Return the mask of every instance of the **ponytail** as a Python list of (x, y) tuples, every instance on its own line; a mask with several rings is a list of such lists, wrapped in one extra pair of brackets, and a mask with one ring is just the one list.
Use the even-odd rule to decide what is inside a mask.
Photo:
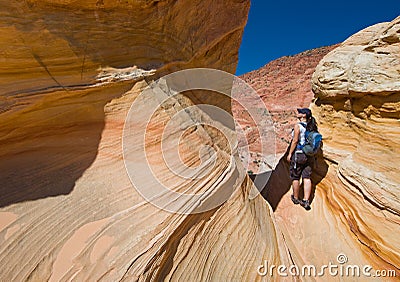
[(314, 131), (318, 132), (317, 122), (316, 122), (315, 118), (311, 116), (308, 120), (307, 123), (306, 130), (309, 131)]

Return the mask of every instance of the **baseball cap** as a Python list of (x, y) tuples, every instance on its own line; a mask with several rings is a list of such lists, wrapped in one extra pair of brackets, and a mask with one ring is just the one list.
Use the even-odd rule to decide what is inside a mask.
[(298, 113), (305, 114), (306, 114), (306, 117), (309, 118), (312, 116), (312, 113), (310, 109), (308, 108), (299, 108), (297, 109)]

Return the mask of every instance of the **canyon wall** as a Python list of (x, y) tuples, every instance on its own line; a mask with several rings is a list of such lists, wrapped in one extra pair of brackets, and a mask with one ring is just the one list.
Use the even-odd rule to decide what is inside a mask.
[[(248, 178), (238, 184), (236, 180), (245, 173), (230, 156), (237, 154), (226, 146), (226, 137), (234, 134), (233, 130), (210, 120), (211, 126), (199, 126), (194, 120), (207, 117), (199, 108), (187, 112), (185, 119), (175, 125), (167, 136), (160, 135), (173, 116), (198, 103), (212, 103), (230, 113), (230, 97), (198, 91), (176, 95), (167, 103), (159, 105), (149, 121), (141, 114), (164, 97), (163, 92), (141, 97), (142, 92), (156, 79), (174, 71), (196, 67), (208, 67), (235, 73), (239, 47), (249, 8), (249, 1), (226, 0), (222, 1), (142, 1), (7, 1), (3, 0), (0, 15), (0, 49), (1, 57), (0, 80), (0, 184), (0, 281), (127, 281), (162, 280), (183, 281), (206, 280), (261, 280), (256, 269), (265, 259), (274, 264), (291, 262), (281, 232), (276, 228), (271, 210), (262, 197), (248, 198), (252, 185)], [(155, 178), (182, 195), (200, 192), (201, 201), (176, 207), (190, 212), (174, 213), (161, 209), (144, 199), (131, 183), (124, 160), (138, 166), (150, 164)], [(163, 161), (161, 152), (167, 155), (176, 147), (161, 148), (161, 139), (178, 141), (179, 154), (174, 160), (185, 164), (183, 172), (199, 165), (199, 149), (205, 144), (215, 161), (202, 164), (208, 173), (201, 178), (191, 179), (175, 175)], [(143, 110), (133, 116), (132, 128), (147, 130), (145, 148), (140, 148), (135, 142), (125, 145), (131, 159), (123, 159), (123, 128), (129, 109), (138, 96)], [(230, 199), (204, 212), (190, 213), (214, 197), (215, 192), (227, 189)], [(132, 173), (152, 189), (155, 179), (146, 178), (148, 171), (137, 170)], [(156, 195), (170, 203), (176, 203), (177, 199)], [(142, 149), (146, 150), (146, 159), (139, 157)], [(224, 131), (227, 135), (213, 129), (213, 124)]]
[[(396, 169), (400, 165), (399, 98), (400, 64), (399, 17), (391, 22), (374, 25), (355, 34), (341, 44), (309, 50), (293, 56), (281, 57), (258, 70), (240, 76), (255, 89), (271, 113), (274, 123), (277, 139), (277, 155), (282, 157), (261, 193), (273, 208), (277, 225), (283, 233), (292, 258), (298, 265), (312, 264), (318, 266), (330, 263), (346, 266), (351, 265), (371, 265), (374, 271), (379, 270), (399, 276), (399, 257), (400, 242), (398, 238), (400, 227), (398, 208), (400, 180)], [(285, 154), (291, 138), (291, 131), (296, 121), (296, 111), (297, 107), (311, 107), (323, 137), (322, 151), (318, 154), (312, 175), (313, 193), (310, 212), (293, 203), (289, 199), (292, 193), (288, 162)], [(257, 140), (253, 136), (257, 129), (253, 127), (248, 116), (242, 115), (239, 107), (234, 102), (232, 111), (239, 122), (247, 126), (248, 140), (254, 140), (253, 151), (249, 161), (253, 164), (253, 172), (260, 170), (260, 161), (263, 157), (258, 149)], [(324, 275), (323, 280), (347, 281), (348, 277)], [(396, 277), (375, 277), (377, 281), (395, 281)]]
[(335, 207), (334, 211), (346, 225), (346, 229), (359, 244), (363, 255), (381, 267), (394, 268), (399, 274), (400, 260), (399, 252), (400, 242), (397, 235), (400, 231), (399, 204), (400, 180), (398, 169), (400, 162), (400, 36), (400, 16), (391, 22), (378, 24), (367, 28), (350, 37), (337, 48), (326, 56), (318, 65), (312, 78), (312, 87), (317, 99), (312, 107), (320, 124), (321, 131), (324, 137), (324, 154), (330, 165), (327, 180), (321, 183), (320, 189), (327, 193), (327, 199)]
[[(354, 35), (341, 45), (304, 52), (294, 65), (278, 59), (265, 76), (272, 75), (266, 85), (258, 88), (278, 125), (278, 154), (283, 155), (293, 121), (289, 116), (297, 106), (307, 106), (312, 100), (311, 86), (317, 99), (311, 106), (324, 137), (323, 154), (319, 155), (313, 177), (315, 191), (310, 212), (290, 202), (288, 164), (281, 158), (261, 196), (251, 196), (254, 189), (238, 157), (234, 130), (221, 119), (214, 119), (196, 104), (210, 104), (231, 113), (231, 101), (228, 96), (203, 91), (169, 92), (167, 80), (156, 80), (172, 72), (197, 67), (207, 67), (235, 73), (239, 47), (249, 8), (249, 1), (175, 1), (171, 0), (97, 1), (8, 1), (0, 0), (0, 50), (2, 62), (0, 69), (0, 281), (158, 281), (162, 280), (197, 281), (313, 280), (313, 277), (263, 277), (257, 274), (258, 266), (266, 261), (271, 265), (297, 265), (338, 263), (338, 255), (346, 255), (349, 264), (370, 265), (377, 269), (399, 269), (399, 224), (398, 189), (400, 181), (396, 168), (399, 163), (399, 19), (371, 27)], [(159, 193), (150, 201), (133, 183), (138, 179), (150, 193), (161, 183), (177, 194)], [(197, 201), (185, 201), (185, 195), (200, 195)], [(259, 81), (250, 74), (244, 77), (247, 82)], [(324, 280), (343, 280), (347, 278), (326, 276)], [(204, 76), (200, 80), (214, 83), (212, 77)], [(223, 81), (218, 85), (227, 90), (230, 86)], [(315, 67), (312, 85), (308, 83)], [(143, 95), (149, 88), (152, 95)], [(139, 134), (145, 128), (146, 136)]]

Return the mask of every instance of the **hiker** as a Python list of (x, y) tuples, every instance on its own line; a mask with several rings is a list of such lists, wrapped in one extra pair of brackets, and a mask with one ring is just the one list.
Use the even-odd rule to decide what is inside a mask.
[[(292, 139), (287, 160), (290, 164), (290, 175), (292, 182), (293, 194), (291, 195), (291, 199), (294, 204), (301, 204), (306, 210), (310, 210), (310, 200), (312, 189), (311, 176), (314, 158), (305, 154), (302, 149), (306, 142), (306, 132), (318, 132), (317, 125), (310, 109), (306, 108), (299, 108), (297, 111), (297, 117), (299, 121), (295, 126), (292, 135)], [(301, 176), (303, 180), (304, 190), (304, 196), (302, 200), (299, 199), (300, 185), (300, 180)]]

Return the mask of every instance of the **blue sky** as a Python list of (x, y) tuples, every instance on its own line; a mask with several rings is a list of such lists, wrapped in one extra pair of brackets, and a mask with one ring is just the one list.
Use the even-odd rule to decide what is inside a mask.
[(388, 0), (362, 1), (358, 0), (314, 1), (252, 0), (248, 21), (245, 29), (239, 54), (239, 61), (236, 74), (239, 75), (259, 68), (271, 61), (283, 56), (296, 54), (306, 50), (342, 42), (351, 35), (364, 28), (380, 22), (390, 21), (400, 15), (400, 0)]

